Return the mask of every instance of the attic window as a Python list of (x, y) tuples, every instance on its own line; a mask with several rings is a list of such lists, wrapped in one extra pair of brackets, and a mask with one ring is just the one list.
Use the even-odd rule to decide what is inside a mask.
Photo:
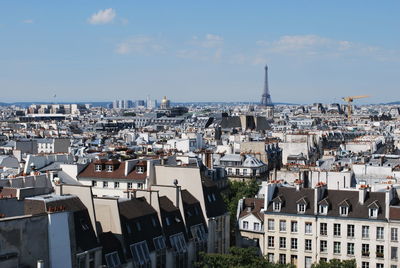
[(328, 206), (326, 205), (319, 205), (319, 214), (324, 215), (326, 215), (328, 210)]
[(348, 216), (348, 212), (349, 208), (346, 206), (340, 206), (340, 216)]
[(280, 212), (281, 208), (281, 202), (273, 202), (273, 211), (278, 212)]
[(304, 204), (298, 204), (297, 207), (298, 213), (304, 214), (306, 210), (306, 205)]
[(377, 218), (378, 214), (378, 208), (370, 208), (369, 211), (369, 218)]
[(142, 166), (138, 166), (137, 168), (137, 172), (140, 173), (144, 173), (144, 167)]
[(113, 165), (106, 165), (106, 171), (109, 172), (113, 172), (114, 168)]
[(119, 267), (121, 264), (118, 253), (117, 251), (110, 253), (105, 255), (106, 262), (108, 267)]
[(95, 165), (95, 171), (98, 172), (102, 171), (102, 165)]

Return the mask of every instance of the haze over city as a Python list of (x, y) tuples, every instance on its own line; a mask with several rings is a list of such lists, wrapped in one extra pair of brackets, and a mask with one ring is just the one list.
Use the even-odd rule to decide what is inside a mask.
[(274, 102), (285, 102), (289, 103), (340, 102), (343, 96), (367, 94), (373, 97), (359, 100), (359, 103), (380, 103), (400, 100), (399, 79), (400, 65), (400, 19), (398, 12), (400, 5), (399, 1), (337, 1), (333, 2), (319, 1), (254, 1), (247, 3), (236, 1), (204, 1), (198, 2), (166, 1), (155, 3), (136, 1), (72, 1), (58, 2), (50, 1), (30, 2), (2, 1), (0, 5), (0, 74), (1, 102), (31, 101), (44, 102), (91, 101), (111, 101), (115, 99), (144, 99), (147, 95), (159, 100), (165, 95), (175, 102), (204, 101), (240, 101), (259, 102), (263, 87), (264, 65), (269, 65), (269, 85)]

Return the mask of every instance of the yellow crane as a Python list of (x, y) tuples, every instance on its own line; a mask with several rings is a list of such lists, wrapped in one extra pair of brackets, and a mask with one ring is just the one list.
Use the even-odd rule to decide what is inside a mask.
[(347, 112), (349, 121), (350, 119), (351, 121), (352, 111), (352, 104), (353, 100), (358, 99), (370, 97), (369, 95), (360, 95), (358, 96), (351, 96), (341, 98), (346, 102), (347, 102), (348, 111)]

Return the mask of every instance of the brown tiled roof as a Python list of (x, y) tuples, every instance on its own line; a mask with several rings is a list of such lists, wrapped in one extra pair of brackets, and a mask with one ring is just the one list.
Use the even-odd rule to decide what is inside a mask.
[(153, 207), (146, 202), (145, 198), (138, 198), (134, 199), (126, 200), (119, 202), (119, 206), (120, 214), (128, 219), (133, 219), (152, 214), (156, 213), (156, 212)]
[[(245, 198), (243, 204), (243, 210), (240, 212), (239, 217), (241, 218), (250, 214), (252, 214), (256, 217), (263, 222), (264, 220), (264, 215), (261, 211), (264, 207), (264, 199), (258, 198)], [(248, 208), (250, 208), (250, 211), (248, 211)]]
[(146, 179), (146, 172), (142, 173), (138, 173), (135, 168), (133, 169), (125, 176), (125, 162), (117, 162), (120, 164), (115, 166), (115, 169), (111, 172), (109, 172), (105, 170), (99, 171), (95, 171), (95, 167), (96, 163), (91, 163), (76, 176), (79, 178), (83, 178), (114, 179), (121, 179), (134, 180), (138, 180), (142, 181)]
[(393, 220), (400, 220), (400, 207), (396, 206), (398, 207), (390, 207), (390, 219)]

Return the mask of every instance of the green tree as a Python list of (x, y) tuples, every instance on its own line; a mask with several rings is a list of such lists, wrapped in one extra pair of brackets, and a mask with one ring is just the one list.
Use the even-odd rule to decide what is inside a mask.
[(321, 261), (318, 263), (312, 265), (312, 268), (356, 268), (356, 261), (354, 260), (343, 260), (343, 261), (336, 259), (331, 259), (329, 262)]
[(259, 256), (257, 248), (243, 248), (231, 247), (229, 254), (200, 253), (200, 262), (195, 263), (195, 267), (202, 268), (214, 267), (219, 268), (237, 267), (250, 268), (256, 267), (265, 268), (294, 268), (294, 265), (286, 265), (270, 263), (263, 257)]
[(235, 245), (234, 244), (236, 225), (236, 217), (238, 201), (242, 198), (246, 198), (253, 197), (258, 193), (259, 187), (259, 183), (254, 179), (247, 181), (229, 181), (228, 187), (222, 194), (225, 203), (230, 214), (231, 232), (231, 245)]

